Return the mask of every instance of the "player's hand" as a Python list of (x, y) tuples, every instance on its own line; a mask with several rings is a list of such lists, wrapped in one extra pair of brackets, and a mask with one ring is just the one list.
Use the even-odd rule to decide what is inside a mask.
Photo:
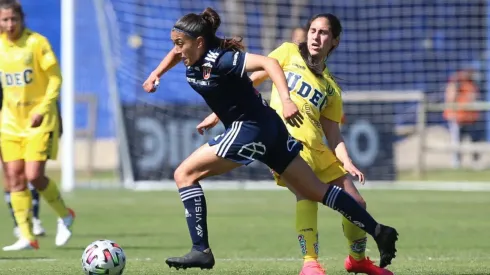
[(216, 126), (219, 121), (219, 119), (215, 113), (212, 113), (207, 117), (200, 123), (196, 126), (196, 128), (199, 134), (203, 135), (204, 133), (204, 131), (211, 129), (215, 126)]
[(303, 122), (303, 117), (299, 111), (296, 105), (291, 99), (287, 99), (283, 104), (283, 116), (287, 123), (293, 126), (294, 127), (300, 127), (300, 126)]
[(34, 128), (38, 127), (42, 124), (43, 120), (43, 115), (38, 114), (34, 114), (31, 119), (31, 127)]
[(360, 183), (363, 184), (365, 183), (365, 178), (363, 173), (351, 162), (347, 163), (344, 163), (344, 169), (350, 174), (355, 177), (357, 177)]
[(151, 73), (149, 77), (147, 79), (143, 84), (143, 88), (147, 93), (151, 93), (155, 92), (159, 84), (159, 78), (157, 74)]

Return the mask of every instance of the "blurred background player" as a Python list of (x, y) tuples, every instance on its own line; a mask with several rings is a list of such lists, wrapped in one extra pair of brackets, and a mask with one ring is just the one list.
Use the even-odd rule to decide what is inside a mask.
[(53, 209), (59, 218), (55, 243), (58, 246), (65, 245), (72, 235), (70, 228), (74, 220), (74, 212), (66, 207), (55, 182), (45, 176), (45, 167), (47, 160), (56, 158), (58, 146), (59, 128), (57, 101), (61, 84), (61, 75), (58, 63), (49, 43), (45, 37), (26, 28), (22, 7), (17, 1), (2, 1), (0, 5), (0, 22), (3, 33), (0, 39), (0, 54), (10, 58), (0, 58), (0, 65), (1, 79), (3, 90), (3, 107), (1, 115), (2, 123), (0, 141), (1, 153), (4, 160), (12, 207), (21, 236), (13, 245), (4, 247), (4, 251), (31, 249), (38, 249), (38, 242), (32, 231), (31, 222), (32, 197), (26, 183), (29, 182), (38, 190), (40, 194)]
[[(32, 222), (33, 228), (33, 234), (37, 236), (42, 236), (45, 234), (45, 230), (42, 226), (42, 223), (39, 217), (40, 212), (39, 193), (29, 182), (28, 186), (31, 192), (33, 209), (32, 208), (33, 216)], [(10, 212), (13, 219), (14, 225), (13, 233), (15, 237), (20, 238), (20, 232), (15, 219), (10, 201), (10, 193), (7, 180), (5, 166), (0, 153), (0, 161), (2, 166), (4, 178), (3, 177), (4, 189), (4, 199)], [(1, 111), (3, 99), (3, 90), (0, 82), (0, 111)], [(0, 32), (1, 34), (1, 27)]]
[[(479, 141), (485, 138), (483, 130), (485, 126), (479, 123), (481, 114), (480, 111), (467, 110), (463, 110), (456, 108), (446, 108), (443, 114), (448, 123), (448, 126), (451, 138), (451, 144), (458, 147), (465, 136), (469, 136), (471, 142)], [(455, 103), (459, 105), (474, 103), (481, 99), (480, 90), (475, 78), (478, 73), (475, 68), (470, 66), (454, 73), (449, 79), (445, 91), (445, 103)], [(453, 152), (453, 168), (461, 168), (461, 152)], [(473, 167), (478, 167), (474, 165), (479, 160), (480, 156), (479, 152), (472, 153)]]
[[(32, 222), (32, 231), (35, 236), (44, 236), (46, 232), (42, 224), (40, 217), (40, 206), (39, 193), (36, 189), (32, 184), (28, 183), (29, 190), (31, 191), (32, 201), (32, 213), (33, 217)], [(4, 198), (14, 223), (13, 233), (15, 237), (20, 238), (21, 234), (18, 226), (13, 212), (11, 203), (9, 186), (7, 181), (6, 172), (6, 168), (0, 153), (0, 161), (2, 165), (3, 172), (4, 192)], [(60, 139), (63, 131), (62, 125), (61, 112), (59, 112), (59, 123)], [(0, 84), (0, 112), (2, 107), (3, 95), (3, 90)], [(60, 107), (58, 103), (58, 110), (60, 110)]]
[(291, 34), (291, 42), (296, 43), (294, 44), (298, 45), (306, 41), (306, 32), (304, 28), (300, 27), (295, 27), (297, 28), (293, 28)]

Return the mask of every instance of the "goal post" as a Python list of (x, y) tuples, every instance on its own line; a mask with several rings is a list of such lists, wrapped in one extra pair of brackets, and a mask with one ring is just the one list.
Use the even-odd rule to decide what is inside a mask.
[(75, 54), (75, 4), (76, 0), (65, 0), (61, 2), (61, 67), (63, 78), (61, 97), (61, 102), (63, 122), (63, 129), (61, 163), (61, 173), (62, 191), (69, 192), (73, 190), (76, 184), (75, 175), (75, 167), (74, 160), (75, 152), (74, 148), (75, 136), (75, 78), (75, 62), (74, 58)]
[(93, 4), (95, 9), (97, 24), (99, 29), (100, 43), (104, 59), (103, 63), (104, 63), (107, 76), (109, 96), (113, 107), (113, 113), (116, 131), (115, 131), (117, 146), (117, 151), (119, 155), (121, 173), (120, 177), (125, 187), (131, 188), (134, 182), (133, 171), (131, 157), (129, 153), (129, 144), (127, 138), (126, 127), (125, 127), (120, 97), (117, 80), (117, 74), (116, 66), (114, 63), (113, 54), (111, 45), (109, 25), (107, 21), (104, 2), (99, 0), (93, 0)]

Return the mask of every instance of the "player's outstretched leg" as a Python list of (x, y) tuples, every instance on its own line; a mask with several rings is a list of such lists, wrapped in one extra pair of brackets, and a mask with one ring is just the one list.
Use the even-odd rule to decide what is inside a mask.
[(69, 241), (72, 235), (72, 228), (75, 218), (75, 212), (66, 206), (57, 186), (56, 182), (45, 176), (45, 169), (46, 161), (26, 161), (26, 175), (27, 179), (36, 189), (58, 216), (57, 234), (56, 235), (55, 242), (56, 246), (63, 246)]
[(185, 214), (191, 239), (193, 243), (193, 246), (190, 252), (182, 257), (175, 257), (167, 259), (166, 262), (169, 266), (178, 269), (194, 268), (209, 269), (213, 268), (215, 262), (214, 257), (209, 246), (207, 224), (207, 207), (204, 193), (200, 185), (197, 183), (190, 186), (179, 188), (179, 192), (185, 209)]
[(316, 177), (312, 170), (300, 156), (296, 156), (286, 169), (281, 175), (292, 188), (308, 199), (319, 202), (339, 212), (351, 222), (371, 235), (377, 243), (380, 254), (380, 267), (385, 267), (391, 263), (392, 259), (396, 257), (396, 249), (395, 244), (398, 239), (398, 233), (394, 228), (377, 223), (371, 215), (351, 196), (337, 186), (333, 185), (325, 185)]
[(75, 219), (75, 215), (74, 211), (66, 206), (57, 186), (55, 182), (48, 178), (44, 176), (31, 178), (32, 183), (36, 188), (40, 194), (51, 207), (59, 217), (58, 219), (57, 232), (55, 240), (55, 246), (64, 246), (70, 239), (72, 235), (72, 227), (74, 223)]
[[(42, 222), (39, 218), (39, 195), (37, 191), (29, 184), (29, 188), (31, 192), (33, 209), (32, 208), (33, 214), (32, 224), (33, 228), (33, 234), (36, 236), (45, 236), (45, 230), (42, 226)], [(20, 230), (15, 220), (14, 212), (13, 212), (10, 195), (10, 191), (4, 191), (4, 198), (13, 219), (14, 225), (13, 234), (16, 238), (20, 238), (21, 235)]]
[(166, 260), (167, 266), (179, 269), (195, 268), (208, 269), (212, 269), (215, 264), (215, 260), (209, 244), (207, 222), (207, 208), (205, 196), (201, 186), (198, 181), (212, 175), (220, 175), (242, 165), (219, 157), (215, 155), (215, 148), (205, 144), (198, 149), (185, 160), (181, 164), (175, 171), (174, 176), (185, 210), (185, 215), (193, 245), (190, 252), (183, 256), (179, 257), (171, 257)]
[(318, 237), (318, 203), (316, 202), (307, 200), (297, 197), (296, 210), (296, 228), (301, 251), (303, 255), (303, 266), (300, 275), (325, 275), (325, 271), (321, 264), (318, 261), (319, 246)]
[(30, 183), (28, 185), (31, 192), (32, 200), (32, 204), (33, 206), (32, 211), (33, 217), (32, 221), (33, 227), (33, 234), (36, 236), (44, 236), (45, 234), (45, 230), (42, 225), (42, 223), (39, 217), (40, 210), (40, 206), (39, 193)]
[(15, 217), (11, 202), (11, 197), (7, 175), (7, 170), (5, 164), (1, 158), (0, 156), (0, 161), (2, 165), (4, 178), (3, 177), (4, 183), (4, 200), (7, 205), (8, 208), (12, 218), (14, 227), (13, 228), (13, 234), (16, 238), (20, 238), (21, 234), (20, 235), (20, 230), (15, 219)]
[[(393, 275), (392, 271), (376, 266), (365, 254), (367, 241), (366, 232), (351, 222), (346, 218), (342, 216), (342, 227), (344, 235), (347, 240), (349, 250), (349, 254), (343, 263), (346, 270), (351, 273), (356, 273), (376, 275)], [(345, 176), (342, 177), (335, 180), (333, 183), (341, 188), (350, 195), (365, 209), (367, 204), (351, 180)]]
[[(25, 183), (25, 178), (23, 174), (24, 168), (24, 162), (20, 159), (15, 161), (9, 161), (5, 163), (5, 169), (7, 176), (6, 176), (8, 184), (8, 190), (10, 190), (10, 201), (16, 222), (19, 229), (19, 236), (18, 241), (11, 245), (3, 247), (3, 251), (13, 251), (33, 249), (38, 249), (38, 243), (35, 236), (32, 233), (32, 218), (31, 214), (32, 206), (32, 199), (31, 194)], [(6, 141), (1, 146), (6, 146)]]

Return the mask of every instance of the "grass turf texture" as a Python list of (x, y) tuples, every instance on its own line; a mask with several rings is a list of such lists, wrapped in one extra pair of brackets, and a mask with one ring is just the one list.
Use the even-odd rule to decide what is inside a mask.
[[(478, 171), (467, 169), (442, 169), (440, 170), (434, 170), (426, 171), (420, 178), (414, 175), (413, 171), (399, 171), (397, 174), (397, 180), (402, 181), (444, 181), (459, 182), (463, 181), (478, 182), (486, 182), (490, 177), (490, 169)], [(93, 181), (97, 182), (104, 181), (102, 185), (109, 186), (120, 186), (117, 171), (94, 171), (92, 175), (88, 175), (85, 171), (76, 171), (76, 180), (80, 182)], [(59, 170), (49, 170), (48, 175), (58, 182), (60, 182), (61, 174)]]
[[(210, 240), (218, 264), (210, 271), (169, 269), (164, 263), (165, 257), (185, 254), (190, 247), (190, 240), (185, 221), (183, 206), (176, 192), (83, 191), (66, 194), (66, 202), (77, 211), (74, 237), (65, 248), (55, 248), (54, 243), (56, 220), (48, 205), (42, 204), (42, 218), (48, 235), (40, 239), (41, 250), (36, 251), (0, 252), (0, 274), (82, 274), (80, 258), (85, 246), (97, 239), (111, 239), (122, 245), (128, 259), (125, 274), (210, 274), (231, 275), (236, 274), (273, 275), (298, 274), (302, 263), (294, 226), (295, 203), (292, 195), (286, 191), (207, 191)], [(390, 267), (396, 274), (488, 274), (490, 267), (488, 256), (490, 245), (489, 228), (490, 192), (410, 191), (364, 190), (363, 194), (368, 202), (368, 207), (379, 221), (395, 226), (399, 230), (398, 256)], [(343, 268), (343, 261), (347, 254), (346, 242), (341, 231), (340, 214), (321, 206), (319, 223), (321, 261), (326, 265), (328, 274), (347, 274)], [(12, 223), (6, 208), (0, 212), (0, 244), (8, 245), (16, 241), (12, 235)], [(370, 238), (368, 244), (368, 255), (375, 259), (379, 257), (374, 241)]]

